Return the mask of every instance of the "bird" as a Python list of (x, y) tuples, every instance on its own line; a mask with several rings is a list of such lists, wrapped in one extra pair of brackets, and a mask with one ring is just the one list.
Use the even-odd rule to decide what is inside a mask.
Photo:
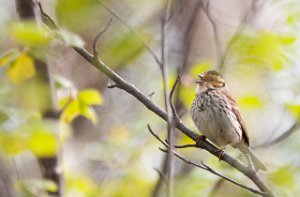
[(198, 75), (199, 79), (196, 82), (196, 94), (191, 107), (190, 114), (193, 121), (198, 130), (203, 134), (202, 138), (207, 138), (221, 149), (220, 154), (220, 158), (224, 156), (226, 147), (229, 145), (240, 150), (240, 152), (248, 159), (248, 164), (252, 163), (255, 171), (264, 170), (262, 171), (267, 171), (266, 167), (253, 152), (250, 147), (250, 142), (245, 123), (242, 117), (236, 102), (229, 92), (227, 85), (222, 75), (215, 70), (210, 70)]

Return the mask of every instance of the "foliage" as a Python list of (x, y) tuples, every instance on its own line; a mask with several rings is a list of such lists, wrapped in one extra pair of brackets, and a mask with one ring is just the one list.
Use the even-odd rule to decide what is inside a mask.
[(94, 105), (98, 105), (103, 104), (103, 99), (100, 93), (96, 90), (92, 89), (88, 89), (80, 92), (75, 97), (75, 98), (69, 96), (64, 98), (60, 100), (60, 107), (64, 109), (62, 115), (61, 114), (61, 119), (67, 122), (71, 122), (75, 118), (80, 115), (84, 116), (90, 120), (94, 123), (98, 122), (97, 121), (97, 117), (95, 112), (91, 106)]

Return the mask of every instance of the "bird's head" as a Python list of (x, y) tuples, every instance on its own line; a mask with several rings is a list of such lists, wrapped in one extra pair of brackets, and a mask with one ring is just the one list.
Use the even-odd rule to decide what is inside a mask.
[(197, 94), (205, 91), (208, 89), (220, 89), (225, 87), (226, 86), (225, 81), (221, 74), (214, 70), (209, 70), (211, 71), (208, 71), (198, 75), (199, 79), (199, 80), (196, 81), (197, 85), (197, 86), (196, 90)]

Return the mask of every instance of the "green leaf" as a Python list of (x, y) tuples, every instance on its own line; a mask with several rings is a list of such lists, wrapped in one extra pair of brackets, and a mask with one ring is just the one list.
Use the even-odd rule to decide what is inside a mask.
[(238, 39), (235, 39), (233, 46), (233, 50), (237, 55), (238, 60), (240, 64), (245, 65), (254, 65), (258, 67), (264, 68), (266, 67), (273, 71), (281, 71), (289, 60), (286, 54), (287, 50), (286, 51), (287, 46), (290, 46), (295, 43), (296, 37), (292, 35), (286, 34), (283, 35), (281, 34), (269, 31), (261, 31), (256, 33), (248, 34), (244, 34), (240, 35)]
[(88, 90), (84, 90), (79, 93), (78, 98), (79, 102), (87, 105), (98, 105), (103, 104), (103, 98), (101, 94), (98, 90), (94, 89), (86, 89)]
[(146, 42), (150, 40), (151, 38), (149, 34), (143, 34), (143, 38), (137, 38), (134, 34), (130, 33), (125, 33), (119, 34), (121, 33), (117, 34), (113, 34), (110, 39), (105, 45), (105, 49), (102, 54), (104, 60), (105, 59), (110, 65), (115, 65), (113, 66), (118, 67), (123, 66), (133, 62), (141, 55), (146, 51), (146, 49), (141, 39), (145, 41)]
[(94, 27), (98, 25), (98, 22), (95, 23), (95, 20), (91, 20), (93, 17), (93, 19), (98, 18), (99, 20), (99, 14), (100, 16), (102, 10), (98, 1), (92, 0), (58, 0), (60, 1), (55, 1), (55, 14), (57, 18), (59, 24), (64, 27), (73, 31), (74, 30), (77, 32), (81, 32), (86, 31), (90, 26)]
[(42, 46), (47, 45), (50, 43), (51, 39), (50, 33), (45, 29), (40, 27), (38, 27), (36, 23), (32, 21), (28, 21), (30, 22), (24, 22), (14, 23), (11, 28), (11, 34), (16, 41), (20, 44), (27, 46), (31, 46), (35, 47), (36, 46)]
[(34, 65), (34, 63), (31, 57), (24, 53), (25, 54), (21, 54), (9, 68), (7, 72), (8, 77), (10, 78), (12, 82), (16, 84), (20, 84), (27, 79), (32, 77), (35, 75), (36, 71)]

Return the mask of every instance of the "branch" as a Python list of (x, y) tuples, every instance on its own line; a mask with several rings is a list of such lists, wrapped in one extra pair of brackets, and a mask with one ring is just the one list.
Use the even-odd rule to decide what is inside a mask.
[[(125, 91), (136, 98), (140, 102), (151, 111), (163, 119), (163, 120), (168, 121), (168, 117), (165, 111), (152, 101), (138, 89), (132, 84), (131, 84), (125, 80), (116, 73), (113, 70), (97, 57), (93, 55), (84, 48), (82, 47), (72, 47), (76, 52), (92, 65), (108, 77), (121, 89)], [(258, 176), (255, 171), (251, 171), (239, 161), (225, 153), (222, 160), (230, 165), (242, 173), (250, 179), (262, 192), (266, 192), (270, 196), (275, 196), (272, 192), (268, 187)], [(219, 157), (218, 150), (215, 146), (205, 140), (198, 141), (200, 135), (197, 134), (190, 129), (180, 120), (174, 126), (183, 133), (196, 142), (198, 140), (197, 147), (198, 147), (207, 151), (218, 158)], [(41, 12), (43, 16), (49, 18), (53, 21), (46, 13)], [(54, 22), (56, 28), (54, 30), (58, 27)], [(47, 26), (50, 28), (52, 26)]]
[(161, 23), (161, 64), (159, 64), (161, 72), (163, 83), (163, 93), (164, 97), (165, 109), (167, 116), (167, 138), (170, 144), (170, 149), (169, 147), (166, 160), (166, 164), (167, 186), (167, 197), (173, 197), (173, 182), (174, 176), (173, 178), (174, 160), (173, 152), (174, 144), (174, 118), (170, 115), (169, 110), (169, 106), (170, 104), (167, 96), (168, 92), (167, 77), (167, 63), (165, 50), (166, 48), (166, 25), (169, 19), (168, 18), (168, 12), (171, 0), (166, 0), (165, 3), (162, 14)]
[[(264, 193), (250, 187), (244, 185), (226, 176), (221, 174), (212, 168), (201, 162), (201, 164), (196, 163), (184, 157), (178, 153), (174, 151), (172, 151), (175, 156), (184, 162), (191, 165), (209, 172), (217, 176), (234, 184), (249, 191), (253, 193), (258, 194), (262, 196), (266, 196), (266, 193)], [(165, 146), (169, 149), (170, 147), (154, 132), (153, 131), (149, 125), (147, 125), (148, 129), (153, 136)], [(161, 148), (160, 149), (161, 151), (165, 153), (169, 152), (168, 151)]]

